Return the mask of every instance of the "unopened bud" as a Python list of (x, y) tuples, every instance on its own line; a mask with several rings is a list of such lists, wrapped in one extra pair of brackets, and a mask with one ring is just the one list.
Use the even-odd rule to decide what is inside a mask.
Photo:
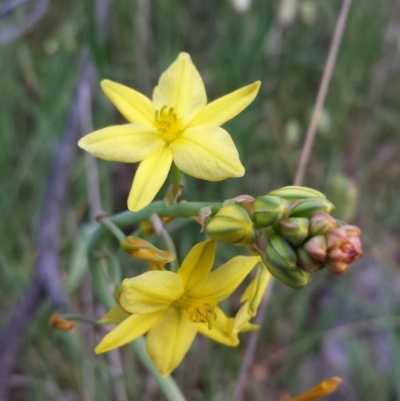
[(129, 236), (120, 242), (121, 249), (126, 252), (136, 259), (148, 261), (152, 269), (157, 270), (165, 270), (164, 265), (170, 262), (175, 259), (175, 255), (172, 252), (159, 249), (149, 242), (141, 238), (132, 236)]
[(345, 225), (338, 228), (329, 230), (326, 235), (327, 241), (328, 253), (326, 261), (326, 266), (329, 271), (334, 274), (342, 274), (346, 272), (350, 264), (352, 263), (363, 255), (360, 238), (360, 230), (357, 226)]
[(246, 211), (242, 207), (237, 204), (230, 204), (221, 208), (206, 226), (206, 232), (210, 237), (219, 241), (236, 245), (247, 245), (253, 243), (255, 240), (255, 235), (252, 222)]
[(299, 201), (294, 205), (290, 211), (289, 217), (304, 217), (309, 218), (317, 212), (321, 212), (330, 213), (334, 210), (334, 205), (326, 199), (318, 198), (309, 198), (307, 199), (303, 199)]
[(297, 249), (298, 265), (301, 269), (307, 272), (312, 273), (316, 272), (324, 267), (324, 263), (318, 260), (313, 258), (302, 246), (301, 248)]
[(287, 240), (283, 236), (276, 234), (269, 237), (265, 250), (267, 260), (266, 262), (266, 266), (272, 275), (285, 284), (293, 288), (300, 288), (306, 285), (310, 281), (311, 277), (309, 273), (302, 270), (297, 266), (297, 257), (295, 252)]
[(270, 261), (266, 261), (265, 265), (270, 273), (277, 279), (288, 286), (292, 288), (298, 289), (303, 287), (309, 283), (312, 277), (311, 274), (299, 268), (291, 269), (286, 269), (269, 262)]
[(290, 203), (282, 198), (275, 196), (270, 196), (266, 195), (255, 198), (254, 203), (254, 213), (253, 217), (256, 224), (260, 227), (264, 228), (270, 226), (274, 224), (281, 219), (287, 217), (290, 206)]
[(309, 231), (311, 236), (313, 236), (321, 234), (325, 234), (330, 229), (338, 227), (338, 224), (335, 218), (328, 214), (323, 212), (318, 212), (313, 214), (310, 220), (310, 227)]
[(300, 186), (287, 186), (269, 192), (267, 195), (280, 197), (286, 200), (290, 201), (294, 201), (302, 199), (315, 198), (319, 198), (326, 199), (324, 194), (314, 189), (306, 187)]
[(322, 262), (324, 262), (326, 258), (327, 252), (327, 246), (325, 236), (321, 235), (320, 235), (313, 237), (304, 244), (304, 249), (309, 253), (311, 257)]
[(289, 219), (280, 220), (277, 224), (277, 229), (292, 245), (297, 246), (303, 243), (303, 242), (309, 234), (308, 230), (309, 226), (309, 219), (305, 218), (287, 218)]
[(51, 315), (49, 323), (52, 327), (63, 331), (70, 331), (74, 329), (75, 325), (74, 321), (67, 320), (57, 313), (55, 313)]
[(296, 253), (286, 239), (280, 235), (276, 234), (271, 236), (268, 240), (266, 247), (266, 255), (268, 260), (275, 265), (279, 266), (283, 268), (291, 269), (295, 269), (297, 260)]

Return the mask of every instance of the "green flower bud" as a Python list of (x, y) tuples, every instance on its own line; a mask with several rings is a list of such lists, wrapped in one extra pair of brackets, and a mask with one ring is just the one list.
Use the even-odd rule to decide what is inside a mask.
[(287, 240), (282, 235), (276, 234), (269, 237), (265, 250), (267, 261), (266, 265), (271, 274), (285, 284), (293, 288), (300, 288), (306, 285), (310, 281), (311, 277), (309, 273), (302, 270), (297, 266), (297, 257), (295, 252)]
[(296, 269), (297, 256), (295, 252), (291, 246), (285, 238), (278, 234), (276, 234), (271, 236), (268, 240), (266, 247), (266, 254), (268, 261), (277, 266), (287, 269)]
[(297, 289), (303, 287), (309, 283), (312, 277), (311, 274), (297, 267), (296, 269), (286, 269), (269, 262), (270, 261), (266, 261), (265, 265), (271, 274), (277, 279), (288, 286)]
[(303, 199), (297, 202), (292, 208), (290, 212), (289, 217), (305, 217), (309, 218), (317, 212), (321, 212), (330, 213), (334, 210), (334, 205), (326, 199), (318, 198), (310, 198), (308, 199)]
[(260, 227), (266, 227), (270, 226), (274, 224), (281, 219), (287, 216), (290, 208), (290, 203), (279, 197), (266, 195), (255, 198), (254, 203), (254, 211), (253, 218), (256, 224)]
[(323, 262), (319, 261), (315, 259), (302, 247), (297, 250), (298, 264), (298, 266), (303, 270), (310, 273), (313, 273), (323, 268), (324, 266)]
[(335, 218), (328, 214), (323, 212), (318, 212), (314, 214), (313, 215), (310, 220), (310, 227), (309, 231), (311, 236), (315, 236), (320, 234), (324, 234), (330, 229), (338, 227), (338, 223)]
[(266, 195), (280, 197), (286, 200), (290, 201), (294, 201), (302, 199), (315, 198), (319, 198), (326, 199), (324, 194), (314, 189), (306, 187), (300, 186), (287, 186), (282, 188), (271, 191)]
[(313, 237), (304, 244), (304, 249), (309, 253), (311, 257), (322, 262), (324, 262), (326, 258), (327, 252), (327, 245), (325, 236), (321, 235), (320, 235)]
[(206, 226), (206, 232), (210, 237), (219, 241), (236, 245), (247, 245), (253, 243), (255, 240), (255, 235), (252, 222), (245, 210), (237, 204), (230, 204), (221, 208)]
[(297, 246), (303, 243), (303, 242), (309, 234), (309, 229), (308, 231), (310, 221), (306, 218), (287, 218), (289, 219), (280, 220), (277, 224), (276, 228), (292, 245)]

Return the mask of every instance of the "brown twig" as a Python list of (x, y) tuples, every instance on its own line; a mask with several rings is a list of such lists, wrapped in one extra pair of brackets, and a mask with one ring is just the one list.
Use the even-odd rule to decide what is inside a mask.
[[(350, 5), (352, 0), (343, 0), (342, 6), (335, 29), (334, 35), (321, 81), (312, 117), (308, 128), (299, 163), (294, 180), (294, 185), (301, 185), (309, 158), (311, 149), (314, 141), (317, 125), (326, 96), (336, 59), (342, 36), (345, 26)], [(248, 342), (235, 389), (233, 401), (242, 401), (245, 388), (246, 387), (249, 370), (254, 360), (255, 353), (260, 334), (259, 330), (251, 332)], [(271, 280), (261, 303), (255, 322), (258, 324), (262, 324), (273, 287), (274, 280)]]
[(47, 186), (38, 227), (37, 244), (37, 258), (33, 267), (34, 272), (31, 283), (25, 291), (23, 298), (17, 304), (8, 322), (0, 334), (0, 401), (7, 400), (8, 377), (17, 357), (18, 351), (28, 327), (34, 320), (38, 308), (44, 300), (49, 299), (54, 309), (64, 312), (68, 306), (58, 268), (59, 264), (58, 253), (58, 236), (63, 204), (66, 197), (67, 185), (76, 149), (76, 143), (80, 135), (79, 113), (82, 97), (82, 86), (88, 82), (93, 86), (94, 71), (91, 63), (85, 59), (81, 73), (77, 83), (74, 96), (69, 113), (63, 137), (55, 153), (51, 172)]
[(298, 167), (294, 181), (294, 185), (300, 185), (303, 181), (305, 170), (308, 163), (311, 150), (314, 142), (317, 126), (325, 100), (327, 92), (330, 82), (338, 51), (347, 19), (348, 13), (352, 0), (344, 0), (335, 29), (333, 40), (330, 48), (327, 61), (324, 70), (321, 82), (319, 88), (312, 116), (306, 135)]

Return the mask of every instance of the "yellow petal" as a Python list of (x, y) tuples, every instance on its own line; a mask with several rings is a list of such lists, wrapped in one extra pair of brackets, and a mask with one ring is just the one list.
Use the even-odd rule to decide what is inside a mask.
[(152, 127), (132, 124), (113, 126), (96, 131), (81, 138), (78, 144), (82, 149), (99, 158), (110, 161), (115, 161), (127, 163), (132, 163), (140, 161), (152, 152), (165, 145), (165, 142), (157, 135)]
[(128, 208), (132, 211), (137, 211), (148, 205), (154, 198), (167, 178), (172, 162), (172, 151), (166, 146), (153, 152), (141, 162), (135, 175), (133, 184), (128, 199)]
[(158, 312), (154, 313), (131, 315), (105, 336), (95, 349), (96, 354), (106, 352), (126, 344), (136, 339), (151, 329), (151, 327), (155, 325), (159, 319), (161, 319), (165, 312)]
[(147, 313), (165, 310), (169, 307), (171, 303), (178, 299), (184, 291), (180, 277), (175, 273), (168, 271), (149, 271), (130, 279), (125, 279), (122, 283), (121, 295), (119, 301), (122, 307), (127, 311), (131, 313)]
[(173, 107), (176, 113), (183, 118), (183, 123), (187, 122), (204, 107), (207, 101), (204, 85), (201, 77), (188, 54), (184, 53), (180, 53), (177, 59), (161, 76), (158, 84), (155, 88), (153, 94), (153, 100), (155, 108), (159, 110), (164, 106)]
[(206, 336), (215, 341), (223, 344), (229, 346), (236, 346), (239, 344), (239, 340), (237, 336), (237, 333), (233, 331), (233, 319), (226, 316), (224, 312), (220, 309), (217, 309), (217, 316), (216, 320), (212, 322), (212, 327), (210, 330), (207, 323), (198, 323), (196, 324), (198, 332)]
[(240, 284), (251, 270), (261, 259), (257, 256), (250, 257), (242, 256), (238, 256), (233, 258), (222, 266), (210, 273), (207, 278), (195, 287), (190, 294), (190, 297), (197, 298), (212, 298), (216, 303), (228, 297)]
[(168, 309), (163, 319), (158, 322), (149, 332), (146, 339), (146, 344), (149, 355), (162, 375), (167, 376), (178, 366), (189, 349), (196, 335), (196, 325), (188, 319), (187, 311), (172, 307)]
[(239, 159), (239, 154), (231, 137), (224, 129), (214, 126), (199, 126), (185, 130), (179, 137), (169, 145), (173, 152), (175, 163), (180, 170), (191, 176), (209, 181), (219, 181), (231, 177), (239, 177), (243, 176), (245, 171)]
[(210, 125), (215, 125), (219, 126), (233, 118), (241, 112), (253, 101), (257, 94), (261, 84), (259, 81), (239, 89), (212, 102), (207, 105), (190, 121), (189, 126)]
[(255, 316), (262, 299), (265, 291), (271, 278), (271, 276), (269, 272), (262, 263), (258, 268), (256, 276), (249, 285), (246, 289), (241, 298), (241, 301), (248, 301), (248, 312), (251, 316)]
[(342, 379), (337, 377), (332, 377), (334, 378), (327, 379), (321, 382), (311, 389), (300, 395), (287, 401), (313, 401), (319, 399), (328, 395), (335, 391), (337, 387), (342, 381)]
[(108, 98), (128, 121), (134, 123), (152, 125), (155, 117), (155, 111), (154, 106), (150, 99), (138, 92), (128, 87), (109, 80), (103, 80), (101, 83), (102, 89)]
[(108, 311), (103, 317), (99, 319), (99, 323), (116, 324), (120, 323), (130, 316), (131, 315), (118, 305), (116, 305)]
[(248, 302), (244, 303), (237, 313), (234, 319), (234, 331), (238, 333), (241, 332), (250, 331), (255, 330), (259, 328), (259, 325), (254, 324), (249, 322), (249, 321), (253, 316), (249, 314), (249, 309)]
[(209, 240), (197, 244), (192, 248), (186, 257), (177, 273), (181, 278), (183, 284), (186, 291), (190, 291), (201, 281), (207, 277), (213, 266), (215, 257), (216, 243), (214, 240)]

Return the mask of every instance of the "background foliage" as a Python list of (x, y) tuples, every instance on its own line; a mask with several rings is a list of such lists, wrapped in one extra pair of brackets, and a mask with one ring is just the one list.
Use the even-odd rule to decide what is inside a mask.
[[(257, 100), (242, 114), (226, 125), (237, 145), (247, 172), (244, 178), (218, 183), (186, 181), (185, 197), (189, 200), (221, 200), (243, 193), (259, 195), (292, 182), (341, 2), (310, 0), (238, 1), (162, 0), (103, 1), (85, 0), (63, 2), (52, 0), (43, 18), (24, 34), (0, 47), (0, 213), (1, 217), (0, 282), (0, 326), (4, 325), (29, 281), (35, 254), (35, 237), (38, 216), (54, 150), (63, 131), (74, 88), (85, 52), (94, 59), (98, 81), (106, 77), (137, 89), (150, 96), (160, 73), (184, 50), (189, 52), (203, 77), (211, 100), (258, 79), (263, 83)], [(247, 388), (247, 400), (277, 400), (287, 392), (295, 395), (328, 375), (344, 377), (344, 382), (331, 400), (387, 401), (400, 399), (400, 290), (400, 178), (400, 8), (397, 0), (358, 0), (353, 2), (304, 184), (326, 192), (338, 208), (338, 217), (354, 222), (362, 228), (365, 256), (342, 278), (320, 273), (307, 288), (297, 291), (276, 283), (263, 325), (262, 334)], [(79, 323), (74, 333), (56, 332), (48, 326), (49, 308), (44, 308), (29, 331), (11, 380), (13, 400), (137, 400), (162, 400), (162, 396), (128, 348), (105, 356), (94, 356), (93, 349), (104, 331)], [(84, 254), (89, 219), (85, 161), (80, 151), (70, 181), (59, 244), (62, 272), (70, 295), (70, 310), (98, 317), (103, 313), (92, 292)], [(200, 339), (174, 375), (190, 400), (230, 400), (248, 336), (242, 335), (242, 344), (234, 350)], [(112, 213), (123, 211), (135, 166), (98, 162), (103, 209)], [(95, 129), (124, 121), (97, 87), (93, 109), (93, 124)], [(0, 38), (33, 11), (29, 2), (0, 20)], [(181, 237), (178, 229), (174, 235), (183, 255), (199, 235), (197, 226), (188, 226)], [(120, 253), (127, 275), (136, 267)], [(222, 260), (232, 251), (221, 247)], [(237, 308), (237, 299), (225, 307)], [(98, 13), (105, 17), (99, 24)]]

